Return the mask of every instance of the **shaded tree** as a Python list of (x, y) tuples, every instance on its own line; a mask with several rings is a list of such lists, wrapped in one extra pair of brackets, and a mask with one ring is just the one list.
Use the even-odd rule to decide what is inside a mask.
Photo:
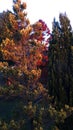
[(72, 34), (72, 29), (70, 24), (70, 20), (68, 18), (66, 14), (60, 14), (59, 17), (59, 22), (58, 22), (54, 19), (53, 23), (52, 40), (50, 41), (49, 52), (48, 50), (49, 60), (49, 66), (48, 64), (49, 68), (48, 67), (49, 74), (48, 72), (49, 79), (48, 84), (49, 82), (48, 87), (49, 85), (49, 91), (51, 95), (54, 95), (54, 97), (58, 102), (59, 104), (64, 105), (66, 103), (72, 105), (72, 101), (71, 103), (72, 97), (72, 93), (71, 95), (73, 80), (73, 74), (72, 74), (73, 72), (71, 62), (72, 62), (71, 55), (71, 50)]

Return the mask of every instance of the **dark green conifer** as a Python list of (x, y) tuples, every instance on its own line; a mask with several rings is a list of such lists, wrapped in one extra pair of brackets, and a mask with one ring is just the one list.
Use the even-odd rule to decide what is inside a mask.
[(73, 79), (72, 81), (73, 77), (72, 71), (73, 73), (72, 64), (72, 53), (71, 49), (72, 35), (72, 30), (69, 19), (68, 18), (66, 14), (60, 14), (59, 17), (59, 22), (57, 22), (54, 18), (53, 24), (52, 39), (50, 43), (49, 50), (49, 72), (48, 70), (49, 74), (49, 82), (48, 80), (49, 84), (48, 83), (49, 87), (49, 90), (50, 94), (54, 96), (54, 98), (58, 103), (62, 105), (67, 104), (71, 104), (72, 106), (72, 97), (73, 97), (71, 92), (73, 88), (72, 89)]

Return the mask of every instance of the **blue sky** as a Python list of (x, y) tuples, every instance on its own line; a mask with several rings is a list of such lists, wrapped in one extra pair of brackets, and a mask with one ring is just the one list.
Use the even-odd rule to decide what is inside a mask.
[[(27, 8), (26, 10), (28, 15), (27, 16), (29, 19), (31, 23), (33, 23), (39, 20), (40, 19), (44, 20), (47, 24), (50, 29), (51, 29), (52, 25), (53, 18), (54, 18), (55, 16), (58, 21), (59, 13), (64, 13), (65, 11), (67, 15), (71, 22), (72, 28), (73, 26), (73, 13), (72, 15), (73, 7), (73, 0), (21, 0), (24, 1), (27, 3)], [(0, 0), (0, 12), (2, 12), (2, 11), (7, 9), (11, 10), (12, 8), (12, 0)]]

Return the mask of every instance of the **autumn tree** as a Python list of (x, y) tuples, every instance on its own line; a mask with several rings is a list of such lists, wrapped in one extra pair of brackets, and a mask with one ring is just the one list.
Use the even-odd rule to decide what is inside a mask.
[[(23, 4), (20, 0), (13, 1), (14, 3), (13, 8), (14, 12), (9, 12), (11, 11), (4, 12), (1, 23), (4, 22), (4, 28), (2, 24), (3, 29), (7, 28), (6, 29), (8, 30), (4, 30), (1, 32), (1, 40), (0, 49), (2, 56), (1, 62), (0, 65), (1, 74), (3, 75), (4, 83), (0, 88), (1, 91), (0, 92), (1, 97), (4, 96), (4, 99), (9, 99), (17, 97), (20, 97), (23, 98), (28, 104), (30, 100), (32, 102), (36, 102), (42, 98), (47, 94), (47, 90), (45, 89), (41, 83), (39, 83), (39, 78), (41, 74), (41, 69), (36, 66), (39, 64), (37, 63), (42, 61), (42, 53), (44, 49), (45, 51), (45, 45), (41, 43), (44, 41), (43, 38), (43, 30), (42, 26), (43, 24), (39, 21), (34, 24), (35, 25), (30, 25), (30, 23), (28, 19), (26, 17), (25, 8), (26, 10), (26, 5), (25, 1)], [(9, 61), (11, 61), (15, 62), (14, 67), (13, 65), (9, 66)], [(32, 38), (32, 33), (34, 36), (34, 38)], [(36, 38), (36, 33), (38, 34)], [(4, 31), (5, 33), (4, 35), (3, 32)], [(37, 30), (34, 29), (36, 28)], [(4, 89), (3, 87), (4, 85)]]

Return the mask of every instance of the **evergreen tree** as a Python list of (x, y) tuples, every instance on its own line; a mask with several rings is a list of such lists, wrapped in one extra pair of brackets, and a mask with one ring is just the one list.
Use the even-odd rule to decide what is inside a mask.
[(63, 104), (63, 105), (67, 103), (67, 104), (71, 104), (72, 106), (72, 94), (71, 92), (73, 88), (72, 89), (73, 79), (72, 81), (73, 77), (72, 71), (73, 72), (72, 68), (72, 64), (71, 51), (72, 33), (72, 29), (70, 23), (70, 22), (66, 14), (60, 14), (59, 17), (59, 22), (58, 22), (54, 19), (53, 23), (52, 40), (50, 41), (49, 52), (49, 79), (48, 83), (49, 87), (49, 91), (51, 95), (54, 95), (54, 97), (57, 101), (59, 104)]

